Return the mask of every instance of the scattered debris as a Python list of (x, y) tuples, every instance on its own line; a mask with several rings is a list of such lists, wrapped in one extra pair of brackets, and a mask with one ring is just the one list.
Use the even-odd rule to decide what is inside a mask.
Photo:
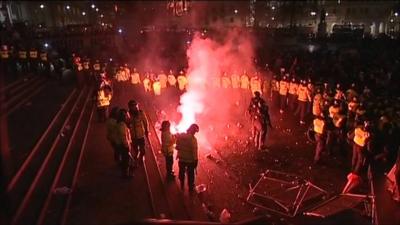
[(207, 189), (206, 185), (204, 184), (199, 184), (201, 185), (197, 185), (196, 188), (195, 187), (197, 193), (201, 193), (206, 191)]
[(223, 224), (226, 224), (230, 222), (231, 216), (231, 215), (227, 209), (223, 209), (221, 213), (220, 212), (219, 222)]
[(62, 187), (56, 188), (55, 188), (53, 192), (54, 194), (63, 195), (69, 194), (73, 191), (71, 189), (65, 186)]

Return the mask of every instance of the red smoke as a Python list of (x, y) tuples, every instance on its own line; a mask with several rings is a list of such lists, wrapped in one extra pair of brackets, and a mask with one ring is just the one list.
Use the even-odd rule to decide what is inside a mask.
[(237, 107), (240, 101), (242, 110), (246, 108), (248, 103), (246, 99), (251, 95), (249, 90), (245, 99), (240, 89), (225, 89), (212, 87), (211, 81), (213, 76), (219, 76), (225, 71), (229, 76), (235, 71), (242, 74), (242, 71), (254, 71), (253, 57), (254, 53), (253, 44), (253, 40), (248, 33), (238, 30), (233, 30), (217, 35), (212, 38), (203, 38), (199, 33), (195, 34), (186, 53), (188, 61), (188, 70), (187, 75), (189, 82), (186, 93), (183, 94), (180, 99), (180, 105), (177, 110), (181, 113), (182, 117), (180, 121), (176, 127), (179, 132), (183, 132), (193, 123), (199, 124), (200, 128), (199, 141), (202, 146), (208, 148), (220, 141), (215, 135), (241, 132), (231, 125), (237, 124), (240, 119), (235, 113), (232, 107)]

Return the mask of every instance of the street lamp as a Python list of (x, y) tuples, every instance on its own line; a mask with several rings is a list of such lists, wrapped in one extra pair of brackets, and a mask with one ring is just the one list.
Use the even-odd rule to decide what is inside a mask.
[(102, 18), (105, 16), (102, 14), (99, 16)]
[(310, 14), (311, 16), (315, 16), (316, 14), (316, 12), (315, 11), (311, 11)]
[(70, 10), (70, 6), (68, 4), (66, 7), (67, 10)]
[(99, 10), (99, 8), (96, 8), (95, 11), (98, 12)]
[(272, 6), (271, 9), (274, 10), (275, 10), (275, 6)]
[(92, 10), (93, 9), (96, 7), (93, 3), (91, 6)]
[(238, 12), (237, 8), (236, 10), (235, 8), (234, 13), (237, 14)]
[(82, 16), (85, 16), (86, 14), (87, 13), (83, 11), (82, 14)]
[(42, 9), (45, 7), (44, 4), (40, 4), (39, 8), (40, 7)]
[(393, 14), (397, 17), (398, 16), (398, 12), (396, 12)]

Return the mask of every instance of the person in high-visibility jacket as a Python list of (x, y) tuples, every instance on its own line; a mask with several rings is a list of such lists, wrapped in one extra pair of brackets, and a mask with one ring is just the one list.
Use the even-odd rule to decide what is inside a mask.
[(264, 76), (264, 79), (262, 83), (262, 91), (263, 95), (267, 100), (271, 101), (271, 77), (269, 76)]
[(370, 142), (371, 144), (371, 135), (370, 131), (371, 125), (369, 121), (364, 121), (364, 123), (358, 123), (358, 125), (354, 130), (354, 131), (349, 134), (349, 138), (353, 141), (353, 148), (352, 165), (351, 169), (353, 173), (360, 174), (362, 170), (363, 169), (368, 165), (367, 164), (366, 162), (367, 156), (371, 149)]
[(248, 90), (250, 86), (249, 76), (248, 76), (246, 71), (244, 71), (240, 78), (241, 88), (245, 90)]
[(161, 89), (165, 89), (167, 86), (167, 79), (168, 79), (166, 74), (165, 74), (163, 70), (162, 70), (160, 74), (157, 77), (158, 81), (159, 80), (161, 87)]
[(325, 149), (325, 129), (326, 123), (323, 115), (322, 113), (316, 117), (313, 121), (313, 130), (315, 135), (315, 139), (316, 145), (314, 159), (314, 164), (318, 164), (320, 161), (321, 154)]
[(160, 127), (161, 135), (161, 151), (165, 158), (166, 164), (167, 179), (171, 179), (175, 177), (174, 175), (173, 166), (173, 161), (174, 147), (176, 140), (176, 136), (171, 133), (170, 128), (171, 125), (169, 121), (166, 120), (161, 123), (161, 129)]
[(279, 83), (279, 87), (280, 103), (280, 113), (283, 113), (286, 107), (287, 103), (287, 95), (289, 87), (288, 78), (288, 74), (285, 74), (282, 79)]
[(313, 101), (312, 101), (316, 93), (315, 92), (315, 87), (312, 80), (310, 79), (312, 78), (308, 78), (307, 81), (307, 87), (311, 96), (311, 98), (309, 102), (308, 100), (307, 107), (307, 112), (305, 113), (310, 113), (312, 110)]
[(172, 70), (170, 70), (168, 75), (167, 78), (169, 87), (176, 87), (176, 78)]
[(183, 92), (183, 90), (184, 92), (186, 88), (188, 83), (187, 78), (184, 73), (183, 71), (180, 71), (178, 76), (177, 78), (178, 86), (179, 90)]
[(113, 149), (114, 161), (119, 164), (121, 161), (121, 155), (118, 148), (118, 128), (117, 124), (119, 109), (120, 111), (119, 107), (113, 107), (110, 112), (109, 118), (108, 118), (106, 122), (107, 134), (107, 139), (112, 147)]
[(194, 190), (195, 182), (195, 171), (197, 167), (198, 161), (198, 146), (197, 139), (195, 136), (196, 133), (199, 132), (199, 127), (197, 124), (193, 124), (187, 129), (186, 133), (181, 134), (177, 134), (176, 143), (177, 156), (178, 160), (179, 170), (179, 175), (180, 185), (182, 190), (184, 189), (185, 175), (187, 173), (189, 191), (191, 194)]
[(330, 118), (334, 118), (341, 110), (340, 104), (339, 100), (334, 100), (334, 104), (330, 106), (328, 110), (329, 110), (328, 113), (329, 111), (329, 116)]
[(279, 91), (280, 87), (279, 86), (279, 82), (280, 82), (277, 75), (274, 75), (271, 81), (271, 90), (270, 97), (272, 100), (272, 102), (273, 106), (278, 107), (279, 101)]
[(298, 89), (299, 85), (296, 79), (296, 78), (293, 77), (289, 83), (288, 96), (288, 105), (291, 111), (295, 110), (295, 107), (296, 101), (298, 97)]
[(257, 91), (261, 93), (262, 93), (261, 86), (261, 82), (259, 77), (257, 73), (256, 75), (250, 78), (250, 89), (252, 93), (253, 93)]
[(135, 85), (133, 86), (138, 86), (141, 82), (140, 78), (140, 74), (138, 72), (136, 68), (133, 68), (133, 71), (130, 78), (131, 84)]
[(120, 109), (117, 121), (117, 130), (118, 128), (116, 135), (116, 144), (118, 147), (119, 153), (121, 156), (121, 167), (122, 177), (124, 178), (128, 178), (133, 176), (133, 166), (134, 162), (131, 151), (132, 147), (132, 140), (130, 130), (127, 124), (129, 116), (127, 111), (124, 109)]
[(148, 121), (146, 116), (144, 112), (139, 107), (138, 103), (134, 100), (130, 100), (128, 103), (129, 111), (129, 125), (131, 133), (133, 150), (134, 152), (134, 158), (138, 160), (140, 164), (144, 162), (143, 161), (145, 154), (145, 142), (147, 138), (148, 140)]
[(221, 84), (222, 88), (227, 89), (231, 87), (231, 80), (228, 76), (226, 72), (223, 72), (222, 76), (221, 77)]
[(144, 78), (143, 81), (144, 90), (146, 93), (150, 93), (152, 90), (152, 85), (150, 77), (151, 76), (147, 73), (146, 73)]
[(131, 76), (131, 72), (129, 67), (127, 63), (124, 64), (125, 77), (125, 81), (129, 81), (129, 80)]
[(236, 89), (240, 88), (240, 77), (238, 73), (236, 72), (238, 71), (234, 71), (231, 76), (231, 80), (232, 88)]
[(306, 85), (306, 80), (301, 80), (300, 84), (297, 91), (297, 96), (298, 104), (295, 113), (296, 116), (299, 112), (300, 114), (300, 124), (305, 124), (305, 122), (304, 118), (306, 113), (307, 107), (307, 102), (310, 101), (311, 101), (311, 96), (309, 91)]
[(156, 79), (153, 83), (152, 87), (153, 86), (154, 95), (156, 96), (160, 96), (161, 94), (162, 89), (161, 82), (160, 80)]
[(104, 86), (98, 90), (97, 95), (97, 102), (98, 116), (99, 122), (103, 122), (106, 121), (108, 109), (112, 96), (112, 90), (110, 86)]

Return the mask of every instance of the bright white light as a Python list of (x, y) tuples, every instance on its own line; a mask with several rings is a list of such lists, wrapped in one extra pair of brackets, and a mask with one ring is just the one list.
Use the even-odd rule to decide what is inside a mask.
[(189, 45), (189, 44), (192, 42), (188, 41), (185, 43)]
[(237, 14), (238, 12), (237, 8), (236, 10), (235, 8), (234, 13)]
[(109, 58), (110, 63), (112, 61), (114, 60), (111, 58)]
[(105, 25), (103, 21), (101, 24), (103, 27)]
[(118, 30), (119, 33), (122, 33), (122, 29), (120, 27)]
[(398, 12), (396, 12), (393, 14), (397, 17), (398, 16)]
[(49, 44), (48, 46), (48, 43), (45, 43), (44, 46), (46, 48), (48, 48)]
[(97, 8), (94, 10), (97, 12), (100, 10)]
[(105, 16), (102, 14), (99, 16), (102, 18)]
[(392, 19), (390, 19), (390, 22), (393, 23), (395, 21)]
[(311, 12), (310, 13), (311, 16), (315, 16), (316, 14), (317, 13), (313, 11)]
[(66, 9), (69, 10), (70, 8), (69, 4), (68, 6), (67, 4)]
[(40, 4), (40, 8), (43, 9), (44, 8), (44, 4)]
[(274, 10), (275, 10), (275, 6), (272, 6), (271, 9)]
[(91, 8), (94, 9), (95, 7), (94, 3), (93, 5), (92, 3)]
[(310, 53), (314, 52), (315, 48), (315, 46), (313, 45), (308, 45), (308, 50)]
[(275, 17), (273, 17), (270, 19), (274, 21), (275, 19)]
[(82, 15), (85, 16), (86, 14), (86, 12), (82, 12)]
[(328, 16), (329, 15), (327, 11), (325, 14), (325, 16)]

